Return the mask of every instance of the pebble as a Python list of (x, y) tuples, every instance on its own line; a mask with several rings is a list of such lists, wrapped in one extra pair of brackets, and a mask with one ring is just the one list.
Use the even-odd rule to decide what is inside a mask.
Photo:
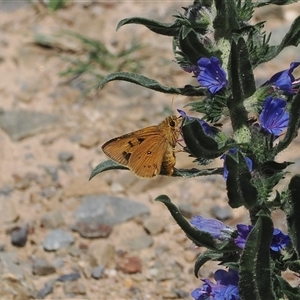
[(53, 286), (55, 282), (56, 281), (52, 280), (50, 281), (45, 283), (44, 287), (37, 292), (36, 299), (43, 299), (49, 294), (53, 292)]
[(79, 144), (83, 147), (88, 149), (95, 146), (99, 143), (100, 139), (99, 133), (92, 133), (94, 134), (90, 134), (83, 137), (85, 138), (82, 138)]
[(11, 244), (17, 247), (23, 247), (26, 245), (28, 232), (28, 227), (26, 226), (23, 227), (18, 229), (13, 230), (11, 233)]
[(86, 295), (86, 288), (84, 284), (80, 282), (66, 282), (64, 285), (64, 291), (65, 295), (72, 297), (74, 295)]
[(81, 273), (75, 272), (77, 273), (72, 273), (63, 275), (57, 278), (56, 281), (62, 282), (75, 281), (81, 277), (80, 274)]
[(140, 273), (142, 270), (142, 263), (140, 258), (136, 256), (129, 256), (126, 255), (119, 257), (116, 263), (116, 268), (127, 274), (129, 274)]
[(184, 204), (180, 204), (179, 203), (178, 208), (180, 212), (184, 217), (189, 219), (193, 217), (195, 213), (195, 211), (193, 207), (191, 207), (193, 206), (187, 203), (182, 203)]
[(55, 269), (53, 265), (51, 264), (46, 260), (42, 258), (35, 258), (32, 265), (32, 273), (35, 275), (43, 276), (55, 273), (56, 270)]
[(101, 223), (100, 220), (96, 220), (93, 218), (86, 218), (88, 219), (83, 219), (78, 221), (72, 226), (72, 230), (73, 230), (79, 233), (81, 237), (88, 238), (100, 238), (100, 237), (104, 238), (109, 236), (112, 231), (112, 227), (108, 225), (104, 224)]
[(150, 236), (146, 234), (144, 234), (137, 237), (135, 237), (126, 241), (126, 243), (130, 250), (135, 251), (148, 248), (152, 246), (153, 244), (153, 238)]
[(74, 242), (74, 239), (72, 235), (68, 232), (64, 230), (60, 229), (54, 229), (48, 233), (43, 243), (43, 246), (46, 251), (54, 251), (68, 246)]
[(132, 218), (143, 215), (150, 214), (150, 212), (147, 206), (143, 204), (129, 200), (130, 199), (116, 197), (102, 194), (103, 195), (88, 195), (82, 198), (82, 203), (77, 209), (74, 214), (76, 220), (80, 220), (89, 218), (93, 218), (96, 220), (101, 220), (101, 223), (112, 226), (113, 225), (122, 223)]
[(18, 141), (46, 130), (58, 124), (60, 119), (57, 115), (48, 114), (40, 112), (27, 110), (8, 110), (0, 113), (0, 126), (9, 136), (13, 141)]
[(228, 207), (213, 206), (212, 209), (212, 213), (218, 220), (223, 221), (227, 220), (233, 217), (232, 213), (232, 209), (231, 209)]
[(44, 214), (41, 218), (41, 226), (42, 226), (49, 229), (54, 229), (61, 226), (65, 225), (64, 219), (62, 213), (59, 211), (52, 211)]
[(74, 156), (74, 154), (72, 152), (68, 151), (63, 151), (59, 152), (58, 156), (58, 160), (61, 162), (68, 162), (72, 160), (73, 160)]
[(155, 218), (146, 218), (143, 223), (143, 226), (147, 232), (148, 232), (152, 235), (156, 235), (164, 231), (164, 223), (161, 219)]
[(10, 201), (10, 199), (8, 199), (0, 197), (0, 222), (3, 224), (12, 223), (16, 221), (19, 217), (19, 214), (16, 209), (14, 202)]
[(91, 264), (92, 267), (99, 266), (106, 266), (109, 262), (114, 260), (115, 254), (115, 249), (113, 245), (104, 240), (98, 240), (93, 242), (90, 247), (88, 252), (90, 256)]
[(92, 271), (91, 276), (92, 274), (92, 278), (96, 279), (100, 279), (102, 277), (105, 267), (103, 266), (97, 266), (93, 268)]

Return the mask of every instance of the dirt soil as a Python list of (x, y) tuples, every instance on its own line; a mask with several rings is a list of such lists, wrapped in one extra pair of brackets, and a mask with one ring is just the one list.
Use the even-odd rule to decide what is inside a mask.
[[(25, 280), (32, 290), (38, 291), (53, 278), (76, 271), (82, 273), (75, 289), (69, 293), (63, 283), (57, 283), (45, 299), (190, 299), (189, 293), (201, 283), (193, 274), (193, 261), (204, 249), (195, 248), (177, 226), (163, 204), (152, 201), (158, 195), (167, 194), (175, 204), (186, 208), (191, 215), (200, 214), (205, 217), (214, 217), (213, 207), (228, 208), (224, 179), (219, 176), (188, 179), (160, 177), (154, 180), (144, 180), (136, 177), (128, 171), (111, 171), (103, 173), (88, 181), (92, 168), (108, 158), (101, 152), (101, 146), (105, 141), (122, 134), (158, 123), (190, 100), (184, 97), (174, 97), (153, 92), (125, 82), (112, 82), (99, 91), (95, 77), (90, 75), (75, 77), (58, 75), (70, 67), (69, 59), (81, 59), (87, 56), (82, 43), (65, 35), (57, 36), (64, 30), (70, 30), (101, 41), (113, 54), (129, 48), (135, 40), (143, 45), (133, 56), (133, 62), (142, 64), (137, 71), (167, 85), (178, 86), (195, 83), (188, 73), (183, 72), (174, 62), (170, 38), (158, 36), (141, 26), (127, 25), (115, 32), (119, 20), (133, 16), (142, 16), (168, 22), (177, 11), (191, 3), (174, 1), (156, 2), (129, 2), (75, 1), (69, 3), (66, 8), (52, 12), (37, 4), (9, 5), (5, 2), (0, 4), (0, 108), (2, 112), (23, 110), (50, 114), (58, 119), (49, 127), (45, 127), (22, 138), (14, 137), (0, 127), (0, 197), (5, 203), (1, 212), (0, 243), (3, 251), (16, 255), (19, 264), (28, 271)], [(115, 259), (107, 265), (102, 277), (97, 281), (84, 271), (87, 255), (80, 251), (97, 243), (97, 239), (85, 239), (70, 229), (74, 219), (74, 212), (81, 202), (82, 195), (103, 194), (127, 198), (146, 205), (150, 211), (150, 218), (163, 225), (161, 232), (153, 235), (153, 244), (140, 250), (132, 251), (124, 241), (145, 231), (143, 227), (144, 219), (136, 218), (114, 227), (110, 236), (103, 240), (114, 247), (117, 255), (128, 251), (142, 262), (141, 272), (129, 274), (117, 268)], [(45, 252), (42, 244), (49, 229), (41, 226), (41, 217), (52, 211), (60, 211), (65, 219), (62, 228), (70, 231), (75, 240), (73, 247), (63, 251)], [(266, 26), (267, 30), (287, 27), (300, 12), (298, 4), (281, 9), (260, 12), (256, 18), (271, 18)], [(288, 68), (290, 62), (299, 59), (299, 51), (288, 50), (275, 60), (256, 70), (259, 80), (265, 80), (278, 71)], [(51, 263), (58, 257), (63, 259), (64, 265), (51, 274), (45, 276), (33, 275), (31, 271), (31, 262), (36, 257), (42, 257)], [(29, 226), (28, 240), (24, 247), (16, 247), (11, 244), (11, 229), (24, 224)], [(291, 147), (278, 157), (278, 161), (297, 161), (291, 172), (297, 172), (299, 157), (299, 137)], [(248, 223), (248, 217), (243, 208), (230, 211), (230, 218), (225, 222), (233, 226), (238, 223)], [(36, 36), (41, 34), (56, 39), (49, 47), (42, 47), (34, 43)], [(184, 153), (177, 153), (177, 167), (193, 167), (192, 160)], [(207, 263), (201, 271), (200, 278), (210, 277), (217, 267), (215, 263)], [(280, 212), (275, 212), (274, 217), (276, 226), (285, 230), (285, 220)], [(60, 153), (65, 151), (72, 153), (75, 158), (64, 163), (58, 158)], [(217, 160), (208, 167), (221, 166), (221, 161)], [(19, 123), (19, 133), (27, 123)], [(278, 188), (284, 188), (287, 182), (282, 182)], [(286, 275), (292, 282), (293, 275)], [(75, 247), (78, 251), (78, 255), (74, 255)], [(163, 276), (154, 272), (165, 272)]]

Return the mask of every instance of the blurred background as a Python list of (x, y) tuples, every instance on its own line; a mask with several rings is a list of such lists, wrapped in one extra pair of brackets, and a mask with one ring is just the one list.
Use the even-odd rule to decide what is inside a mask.
[[(243, 208), (233, 210), (228, 207), (224, 179), (219, 176), (189, 179), (160, 177), (153, 180), (142, 180), (127, 171), (112, 171), (101, 174), (88, 181), (92, 168), (107, 159), (101, 150), (101, 144), (112, 138), (148, 126), (157, 124), (193, 99), (186, 97), (163, 95), (126, 82), (110, 82), (101, 90), (96, 88), (103, 77), (117, 71), (135, 72), (152, 78), (166, 85), (182, 87), (186, 84), (197, 84), (196, 80), (182, 70), (174, 61), (171, 38), (159, 36), (139, 25), (127, 25), (116, 31), (117, 24), (121, 19), (137, 16), (171, 22), (181, 7), (193, 4), (188, 1), (71, 1), (62, 0), (18, 1), (6, 0), (0, 2), (0, 236), (0, 299), (189, 299), (189, 292), (202, 283), (193, 276), (193, 264), (198, 254), (205, 250), (197, 248), (185, 237), (162, 204), (152, 200), (160, 194), (167, 194), (188, 219), (198, 213), (205, 217), (215, 217), (230, 225), (249, 222)], [(271, 43), (279, 43), (300, 11), (300, 4), (283, 7), (272, 6), (259, 9), (255, 15), (254, 22), (266, 20), (265, 29), (272, 32)], [(277, 72), (288, 68), (292, 61), (300, 61), (299, 48), (290, 48), (283, 51), (279, 57), (255, 70), (257, 83), (261, 84)], [(291, 174), (299, 172), (299, 137), (291, 147), (278, 157), (278, 161), (296, 161), (289, 169)], [(196, 167), (185, 153), (177, 153), (177, 166), (183, 168)], [(200, 278), (211, 277), (217, 265), (209, 262), (201, 270)], [(279, 211), (274, 214), (275, 225), (285, 231), (285, 217)], [(222, 166), (218, 159), (208, 167)], [(292, 274), (285, 274), (291, 281), (295, 279)], [(284, 188), (286, 183), (282, 182), (278, 188)]]

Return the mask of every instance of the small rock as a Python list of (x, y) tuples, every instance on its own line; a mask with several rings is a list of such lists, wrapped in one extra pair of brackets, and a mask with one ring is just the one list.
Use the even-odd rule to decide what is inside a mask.
[(198, 254), (197, 252), (189, 250), (185, 250), (187, 251), (184, 251), (184, 257), (187, 262), (193, 262), (195, 261)]
[(99, 133), (93, 133), (95, 134), (90, 134), (85, 136), (80, 142), (80, 146), (85, 147), (83, 148), (88, 148), (88, 149), (92, 147), (97, 145), (99, 142), (100, 138)]
[(56, 281), (52, 280), (50, 281), (46, 283), (45, 283), (44, 287), (37, 292), (36, 299), (43, 299), (49, 294), (53, 292), (53, 286), (55, 282)]
[(143, 235), (136, 237), (133, 238), (127, 241), (127, 244), (130, 250), (135, 251), (151, 247), (153, 244), (153, 238), (150, 236), (146, 234), (143, 234)]
[(212, 209), (212, 214), (219, 220), (224, 221), (229, 219), (233, 217), (232, 212), (232, 211), (229, 207), (225, 207), (215, 206)]
[(112, 230), (112, 227), (108, 225), (100, 223), (100, 220), (96, 220), (93, 218), (87, 218), (89, 219), (84, 219), (77, 221), (71, 229), (79, 233), (81, 237), (88, 238), (98, 238), (102, 237), (103, 238), (108, 237)]
[(67, 151), (61, 151), (60, 153), (59, 151), (58, 158), (60, 162), (68, 162), (72, 160), (73, 160), (74, 156), (75, 155), (71, 152)]
[(122, 271), (127, 274), (129, 274), (140, 273), (142, 270), (142, 263), (139, 257), (135, 256), (131, 256), (123, 255), (117, 259), (116, 267), (117, 269)]
[(93, 243), (90, 247), (88, 252), (90, 256), (92, 267), (101, 265), (102, 266), (106, 266), (109, 262), (113, 260), (115, 255), (115, 250), (114, 246), (108, 243), (107, 241), (103, 240), (98, 240)]
[(43, 246), (46, 251), (53, 251), (57, 250), (61, 248), (64, 248), (68, 246), (74, 242), (74, 239), (72, 235), (68, 232), (64, 230), (60, 229), (55, 229), (51, 231), (50, 231), (46, 237), (43, 243)]
[(1, 197), (0, 200), (0, 222), (3, 224), (8, 223), (12, 223), (16, 221), (19, 217), (19, 215), (16, 209), (14, 202), (10, 201), (10, 199), (6, 199)]
[(12, 245), (16, 246), (17, 247), (24, 247), (27, 241), (28, 230), (27, 226), (24, 226), (24, 227), (17, 229), (13, 231), (12, 230), (11, 237), (11, 241)]
[(84, 284), (80, 282), (66, 282), (64, 285), (64, 292), (67, 296), (78, 295), (86, 295), (86, 289)]
[(187, 299), (189, 297), (189, 293), (183, 290), (178, 288), (175, 288), (171, 290), (175, 293), (176, 293), (177, 297), (177, 298), (182, 299)]
[(103, 195), (89, 195), (82, 198), (82, 203), (75, 212), (75, 218), (78, 220), (89, 218), (93, 218), (96, 220), (101, 220), (101, 223), (111, 226), (115, 224), (119, 224), (132, 218), (150, 213), (148, 207), (143, 204), (129, 200), (128, 199), (115, 197), (101, 194)]
[(27, 137), (34, 135), (52, 127), (58, 124), (60, 119), (58, 116), (39, 112), (35, 111), (25, 110), (8, 110), (0, 113), (0, 126), (10, 137), (14, 141), (18, 141)]
[(178, 205), (179, 210), (184, 217), (189, 219), (193, 217), (194, 215), (194, 211), (193, 207), (189, 204), (182, 204)]
[(43, 276), (48, 275), (54, 273), (56, 271), (53, 265), (52, 265), (46, 260), (42, 258), (35, 258), (32, 265), (32, 273), (35, 275)]
[(151, 235), (155, 235), (160, 233), (164, 231), (164, 223), (162, 220), (155, 218), (148, 218), (144, 220), (143, 225), (146, 231), (150, 233)]
[(92, 271), (92, 278), (96, 279), (100, 279), (101, 278), (105, 268), (104, 266), (97, 266), (93, 268)]
[(14, 183), (15, 188), (21, 190), (25, 190), (30, 187), (31, 183), (31, 179), (27, 176), (26, 175), (23, 177), (19, 176), (18, 174), (14, 174), (13, 177), (14, 177), (15, 185)]
[(41, 218), (41, 225), (46, 228), (50, 229), (54, 229), (58, 227), (62, 226), (65, 224), (62, 213), (59, 211), (52, 211), (44, 214)]
[(81, 277), (80, 274), (81, 273), (76, 272), (78, 273), (72, 273), (63, 275), (58, 278), (57, 279), (56, 281), (62, 282), (66, 282), (75, 281)]
[(71, 248), (70, 246), (69, 253), (72, 257), (80, 257), (81, 253), (82, 253), (81, 249), (77, 248), (79, 247), (72, 246)]
[(55, 196), (55, 195), (57, 191), (57, 190), (56, 186), (51, 186), (43, 188), (41, 192), (41, 196), (47, 199), (49, 199)]
[(3, 195), (3, 196), (7, 196), (14, 190), (12, 186), (8, 185), (5, 186), (1, 188), (0, 189), (0, 196)]

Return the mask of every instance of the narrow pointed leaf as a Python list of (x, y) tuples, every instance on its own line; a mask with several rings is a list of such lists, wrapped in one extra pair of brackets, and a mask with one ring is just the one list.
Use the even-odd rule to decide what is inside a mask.
[(104, 78), (100, 83), (98, 87), (100, 90), (106, 84), (111, 81), (120, 80), (129, 82), (160, 92), (170, 94), (193, 95), (203, 95), (203, 91), (196, 87), (188, 85), (185, 87), (181, 88), (164, 86), (155, 80), (139, 74), (127, 72), (119, 72), (108, 75)]
[(261, 215), (247, 238), (246, 245), (240, 259), (239, 286), (241, 300), (255, 299), (258, 300), (275, 300), (276, 298), (273, 292), (273, 287), (271, 277), (270, 252), (270, 246), (273, 234), (273, 225), (271, 219), (267, 216)]
[(197, 230), (197, 229), (190, 224), (181, 214), (178, 209), (171, 201), (169, 197), (165, 195), (159, 195), (155, 200), (155, 201), (159, 201), (163, 203), (168, 209), (174, 219), (181, 228), (185, 233), (190, 240), (194, 242), (197, 246), (203, 246), (210, 249), (216, 249), (216, 243), (214, 239), (211, 235), (206, 232)]
[(251, 182), (252, 177), (244, 157), (238, 150), (234, 155), (230, 154), (226, 154), (226, 164), (228, 171), (228, 177), (226, 182), (228, 198), (229, 198), (229, 204), (232, 208), (236, 208), (242, 205), (248, 208), (254, 207), (257, 203), (258, 192), (255, 186)]
[(127, 18), (120, 21), (117, 26), (117, 30), (121, 27), (127, 24), (137, 24), (146, 26), (147, 28), (156, 33), (159, 34), (167, 36), (177, 36), (179, 32), (179, 30), (181, 26), (180, 22), (176, 21), (173, 23), (164, 23), (156, 21), (156, 20), (138, 17), (134, 17), (130, 18)]
[(100, 173), (104, 172), (104, 171), (120, 169), (125, 170), (129, 170), (128, 168), (119, 164), (112, 160), (108, 160), (101, 163), (94, 168), (90, 176), (89, 180), (90, 180), (95, 176)]
[(288, 189), (290, 193), (290, 196), (288, 202), (288, 206), (285, 211), (287, 212), (287, 219), (289, 231), (289, 236), (290, 236), (293, 243), (293, 246), (297, 253), (299, 260), (300, 256), (300, 203), (299, 199), (300, 191), (300, 175), (295, 175), (291, 180), (289, 184)]

